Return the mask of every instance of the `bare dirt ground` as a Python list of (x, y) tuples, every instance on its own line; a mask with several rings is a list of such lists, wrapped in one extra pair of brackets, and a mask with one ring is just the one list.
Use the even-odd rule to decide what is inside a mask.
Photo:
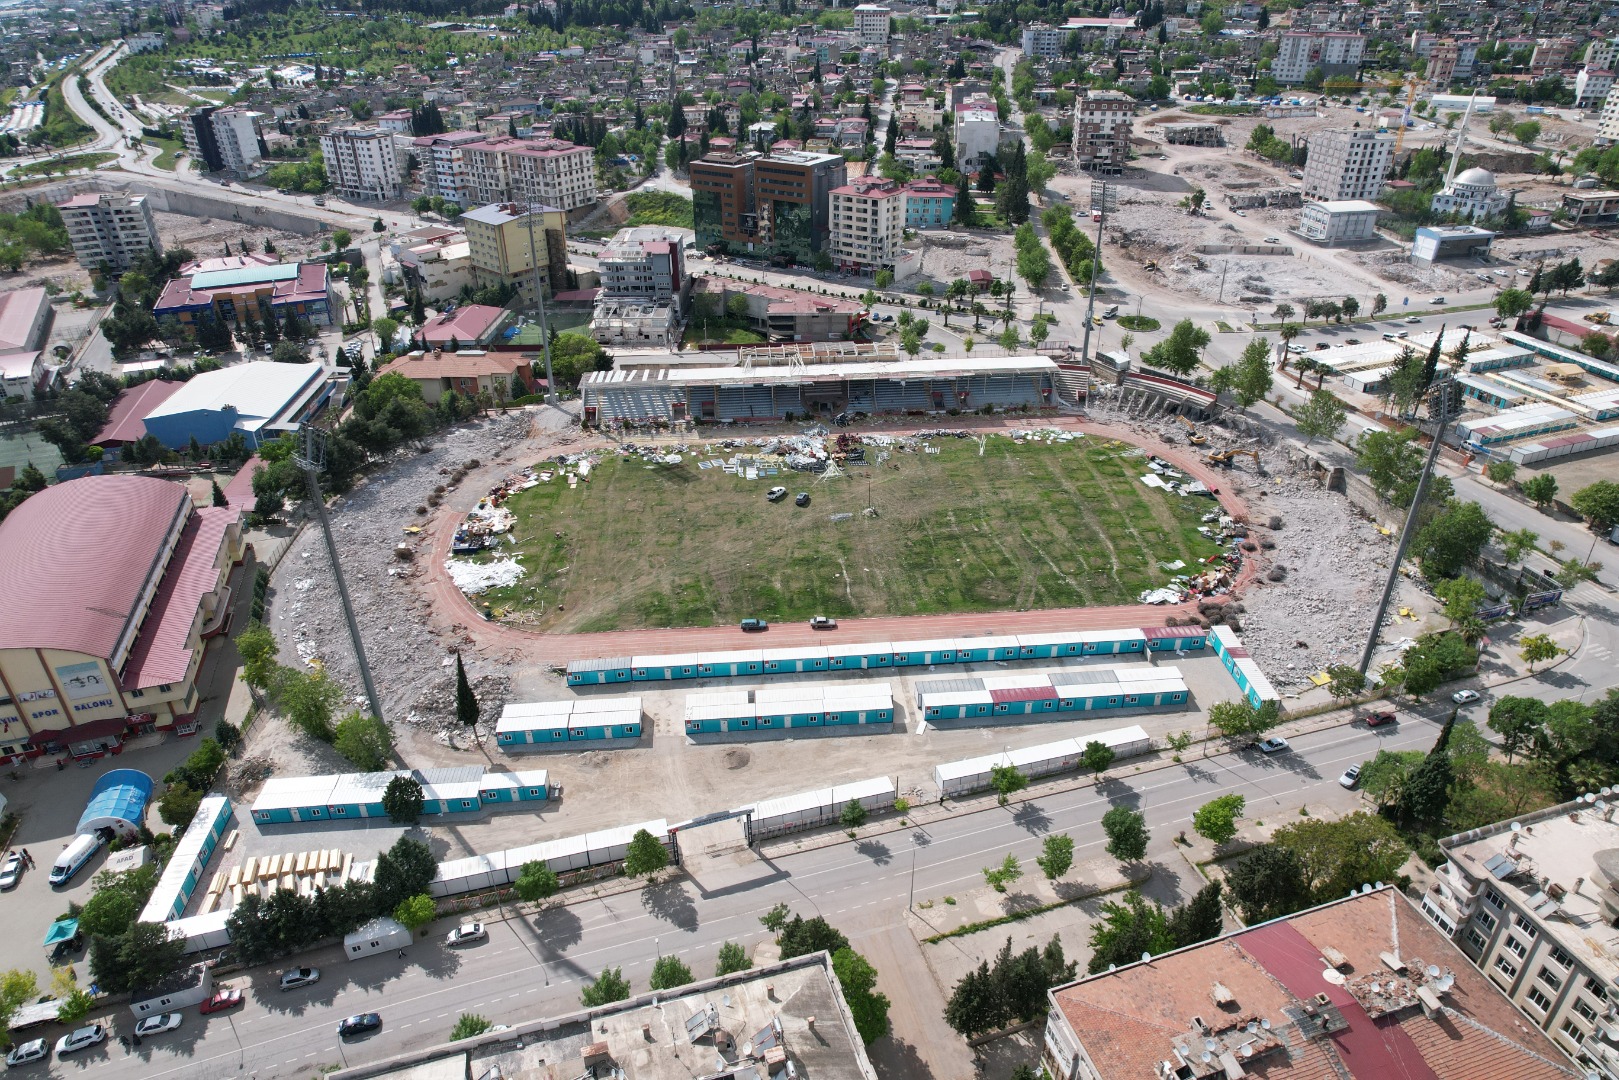
[(987, 270), (1000, 279), (1015, 279), (1015, 252), (1011, 233), (991, 233), (980, 229), (970, 233), (948, 232), (930, 232), (921, 235), (924, 248), (921, 273), (904, 284), (912, 290), (924, 280), (932, 281), (941, 295), (943, 288), (956, 278), (965, 278), (968, 272), (975, 269)]
[(267, 239), (275, 248), (274, 255), (285, 261), (304, 259), (319, 255), (321, 239), (237, 221), (160, 212), (153, 214), (165, 251), (183, 247), (202, 259), (224, 255), (227, 242), (232, 254), (242, 254), (242, 241), (249, 241), (255, 253), (264, 253)]

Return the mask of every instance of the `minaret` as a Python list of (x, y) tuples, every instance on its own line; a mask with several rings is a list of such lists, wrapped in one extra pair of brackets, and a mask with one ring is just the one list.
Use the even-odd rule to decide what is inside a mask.
[(1443, 190), (1449, 190), (1459, 165), (1464, 136), (1476, 102), (1477, 90), (1475, 89), (1469, 100), (1467, 108), (1459, 125), (1451, 162), (1448, 167)]

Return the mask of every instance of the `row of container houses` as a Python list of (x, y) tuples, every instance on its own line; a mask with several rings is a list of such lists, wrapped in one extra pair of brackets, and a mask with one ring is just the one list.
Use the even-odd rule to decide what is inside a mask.
[(1279, 701), (1279, 695), (1250, 654), (1235, 632), (1224, 626), (1215, 626), (1210, 637), (1214, 651), (1247, 699), (1253, 706), (1258, 707), (1269, 701)]
[[(441, 862), (428, 892), (433, 896), (440, 898), (512, 885), (526, 863), (543, 862), (556, 874), (608, 865), (625, 859), (630, 841), (638, 830), (645, 829), (673, 852), (672, 836), (665, 819), (649, 821), (492, 853)], [(374, 862), (356, 867), (356, 875), (363, 878), (373, 872)]]
[(575, 660), (567, 664), (568, 685), (674, 680), (747, 675), (793, 674), (807, 672), (911, 667), (947, 664), (1045, 659), (1061, 657), (1197, 650), (1206, 646), (1206, 631), (1194, 626), (1075, 631), (898, 642), (845, 643), (811, 646)]
[(990, 755), (942, 764), (935, 767), (935, 780), (944, 797), (957, 797), (991, 787), (991, 771), (993, 767), (1013, 766), (1024, 776), (1033, 779), (1079, 768), (1085, 745), (1097, 741), (1112, 749), (1116, 760), (1147, 753), (1152, 749), (1150, 738), (1140, 725)]
[(871, 779), (757, 802), (736, 812), (748, 815), (748, 835), (750, 844), (778, 835), (837, 823), (842, 812), (850, 801), (857, 802), (870, 813), (884, 812), (892, 808), (899, 795), (896, 780), (890, 776)]
[(685, 731), (690, 734), (842, 727), (851, 728), (872, 724), (891, 724), (894, 719), (894, 706), (890, 683), (824, 685), (797, 684), (690, 694), (686, 696)]
[(1102, 710), (1186, 705), (1190, 694), (1178, 667), (1137, 664), (1064, 669), (1046, 673), (1024, 673), (1002, 676), (966, 677), (920, 682), (915, 690), (919, 715), (929, 721), (1027, 715), (1054, 715)]
[(497, 744), (504, 750), (580, 749), (629, 745), (641, 737), (643, 730), (642, 699), (638, 696), (627, 696), (506, 704), (496, 727)]
[(178, 842), (170, 859), (139, 918), (140, 922), (162, 923), (181, 916), (200, 882), (216, 847), (236, 818), (229, 799), (221, 795), (209, 795), (200, 801), (195, 815)]
[(488, 808), (511, 808), (521, 803), (546, 801), (551, 795), (546, 771), (486, 772), (482, 765), (455, 767), (267, 779), (251, 811), (254, 822), (266, 824), (387, 817), (381, 800), (388, 783), (396, 776), (413, 778), (422, 786), (424, 798), (422, 817), (429, 818), (474, 814)]

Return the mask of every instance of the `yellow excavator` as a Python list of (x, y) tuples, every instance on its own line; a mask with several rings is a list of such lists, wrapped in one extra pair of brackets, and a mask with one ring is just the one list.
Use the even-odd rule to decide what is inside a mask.
[(1256, 450), (1250, 449), (1230, 449), (1210, 454), (1206, 459), (1207, 463), (1225, 468), (1230, 468), (1234, 459), (1240, 456), (1247, 456), (1252, 458), (1256, 472), (1263, 472), (1260, 456)]
[(1204, 445), (1207, 441), (1207, 437), (1200, 433), (1194, 424), (1185, 417), (1181, 415), (1177, 414), (1176, 419), (1180, 421), (1187, 429), (1187, 438), (1189, 443), (1196, 446)]

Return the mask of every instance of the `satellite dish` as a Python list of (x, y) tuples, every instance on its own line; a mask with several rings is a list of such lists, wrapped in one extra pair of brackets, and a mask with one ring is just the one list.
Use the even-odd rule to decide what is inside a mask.
[(1268, 1018), (1262, 1018), (1260, 1021), (1261, 1030), (1269, 1031), (1272, 1025)]
[(1382, 984), (1379, 982), (1374, 982), (1370, 984), (1370, 989), (1373, 994), (1380, 994), (1382, 991)]
[(1605, 797), (1610, 796), (1613, 792), (1613, 787), (1604, 787), (1600, 789), (1600, 794)]
[(1141, 955), (1141, 963), (1150, 963), (1152, 953), (1145, 951)]
[(753, 1055), (752, 1043), (751, 1040), (742, 1045), (741, 1051), (743, 1057), (752, 1057)]
[(723, 1006), (729, 1008), (731, 1005), (731, 999), (729, 994), (722, 996), (722, 1002)]
[(1379, 890), (1384, 887), (1384, 883), (1378, 880), (1375, 884), (1374, 888)]
[(1251, 1021), (1246, 1026), (1246, 1030), (1249, 1034), (1253, 1034), (1257, 1032), (1258, 1028), (1257, 1022)]
[(1254, 1050), (1252, 1044), (1244, 1043), (1241, 1048), (1241, 1054), (1245, 1059), (1253, 1057)]
[(1178, 1044), (1176, 1048), (1177, 1051), (1183, 1058), (1190, 1054), (1189, 1048), (1184, 1044)]
[(1201, 1055), (1201, 1059), (1205, 1064), (1213, 1062), (1213, 1054), (1205, 1050)]
[(1218, 1043), (1212, 1038), (1206, 1038), (1204, 1041), (1204, 1045), (1205, 1049), (1211, 1052), (1217, 1049)]
[(1596, 801), (1597, 797), (1596, 793), (1587, 793), (1583, 796), (1585, 803), (1590, 804)]
[(1117, 966), (1116, 964), (1109, 964), (1109, 972), (1115, 971)]
[(1518, 833), (1522, 831), (1522, 826), (1520, 822), (1514, 821), (1511, 824), (1511, 831)]
[(1438, 979), (1441, 974), (1441, 969), (1436, 965), (1429, 964), (1425, 970), (1429, 978), (1434, 979)]

